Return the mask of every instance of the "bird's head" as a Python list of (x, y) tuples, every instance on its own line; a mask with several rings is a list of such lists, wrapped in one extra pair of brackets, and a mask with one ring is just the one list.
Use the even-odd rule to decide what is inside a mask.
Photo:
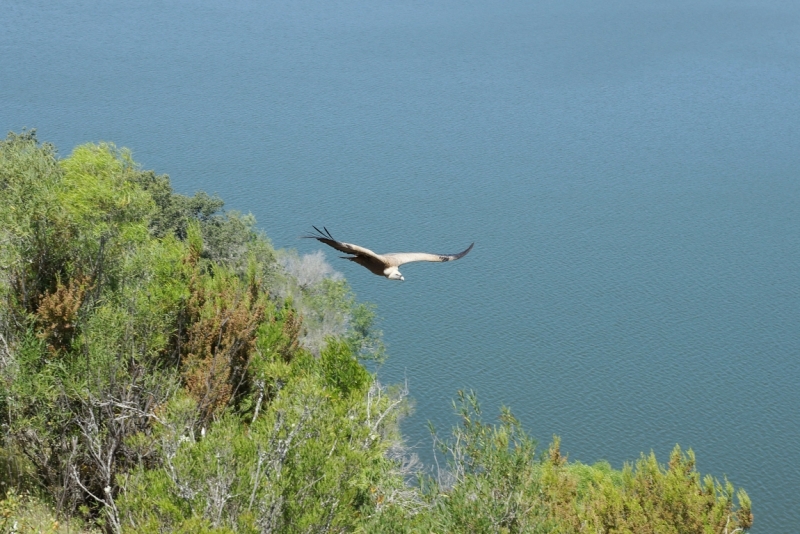
[(387, 274), (386, 272), (386, 277), (391, 280), (397, 280), (404, 281), (404, 277), (402, 275), (396, 267), (392, 268)]

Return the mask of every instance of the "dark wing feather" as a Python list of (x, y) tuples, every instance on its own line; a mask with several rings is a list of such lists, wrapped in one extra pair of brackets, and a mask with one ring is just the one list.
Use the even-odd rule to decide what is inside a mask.
[(307, 238), (315, 239), (341, 252), (361, 256), (367, 256), (381, 260), (383, 259), (379, 255), (368, 249), (360, 246), (338, 241), (334, 239), (326, 227), (323, 226), (324, 232), (313, 226), (318, 235), (310, 234), (302, 237)]

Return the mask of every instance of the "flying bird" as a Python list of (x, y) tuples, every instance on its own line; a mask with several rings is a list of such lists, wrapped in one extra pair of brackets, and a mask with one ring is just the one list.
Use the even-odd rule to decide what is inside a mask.
[(327, 229), (323, 226), (324, 232), (313, 226), (318, 234), (310, 234), (302, 237), (317, 240), (337, 250), (352, 255), (340, 257), (354, 262), (366, 268), (374, 274), (385, 277), (391, 280), (405, 280), (397, 267), (407, 263), (420, 261), (437, 262), (446, 262), (456, 260), (461, 258), (472, 250), (474, 243), (462, 252), (455, 254), (437, 254), (418, 252), (378, 254), (364, 247), (335, 240)]

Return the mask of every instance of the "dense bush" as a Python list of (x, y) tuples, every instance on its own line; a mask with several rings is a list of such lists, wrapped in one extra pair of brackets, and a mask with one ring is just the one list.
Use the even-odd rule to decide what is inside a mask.
[(374, 308), (356, 301), (346, 282), (319, 257), (274, 250), (251, 217), (223, 210), (222, 200), (200, 193), (190, 198), (173, 192), (168, 177), (139, 169), (128, 152), (107, 144), (81, 146), (61, 160), (51, 145), (39, 143), (32, 131), (0, 141), (0, 528), (4, 532), (91, 529), (116, 532), (733, 532), (750, 527), (752, 516), (747, 495), (696, 473), (693, 454), (676, 448), (666, 467), (650, 455), (618, 471), (603, 463), (589, 466), (563, 459), (557, 439), (542, 456), (509, 411), (504, 410), (497, 425), (483, 423), (475, 396), (459, 394), (460, 423), (447, 438), (433, 437), (440, 448), (441, 468), (426, 472), (405, 449), (396, 423), (408, 409), (406, 388), (382, 386), (362, 362), (385, 358), (380, 332), (373, 328)]

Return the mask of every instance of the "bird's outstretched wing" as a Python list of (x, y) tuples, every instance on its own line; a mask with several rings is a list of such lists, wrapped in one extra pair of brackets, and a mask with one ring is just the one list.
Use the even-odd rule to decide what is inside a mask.
[(461, 252), (456, 254), (438, 254), (418, 252), (402, 253), (391, 253), (382, 255), (391, 266), (399, 266), (406, 263), (423, 261), (432, 262), (442, 262), (453, 261), (461, 258), (470, 252), (474, 245), (474, 242), (468, 248)]
[(368, 256), (377, 259), (382, 259), (379, 255), (368, 249), (360, 246), (338, 241), (334, 239), (326, 227), (323, 227), (324, 232), (313, 226), (314, 230), (319, 234), (309, 234), (302, 237), (315, 239), (341, 252), (352, 254), (358, 256)]

